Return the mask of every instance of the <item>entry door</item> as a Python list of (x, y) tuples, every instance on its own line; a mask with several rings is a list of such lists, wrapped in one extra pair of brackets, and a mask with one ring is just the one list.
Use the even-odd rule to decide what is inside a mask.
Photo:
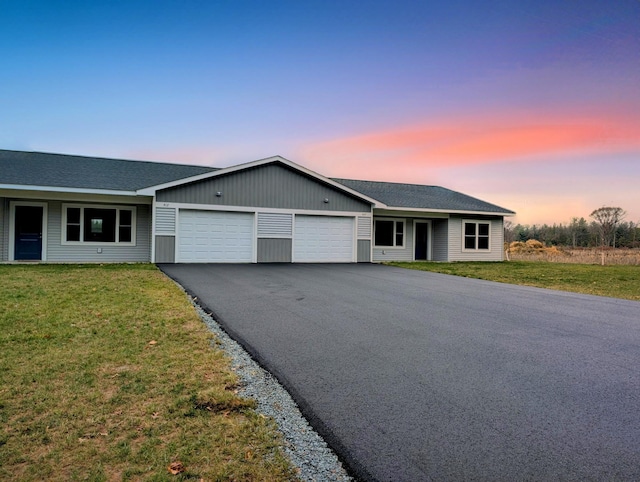
[(428, 243), (429, 223), (425, 222), (415, 222), (415, 260), (428, 260)]
[(14, 260), (42, 260), (43, 219), (43, 206), (33, 206), (17, 205), (15, 207)]

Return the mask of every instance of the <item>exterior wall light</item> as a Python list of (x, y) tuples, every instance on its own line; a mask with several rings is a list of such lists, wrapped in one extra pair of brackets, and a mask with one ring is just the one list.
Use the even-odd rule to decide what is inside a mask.
[(216, 191), (216, 197), (222, 197), (222, 192), (218, 191), (217, 193)]
[(329, 203), (329, 199), (327, 198), (325, 198), (324, 201), (324, 203)]

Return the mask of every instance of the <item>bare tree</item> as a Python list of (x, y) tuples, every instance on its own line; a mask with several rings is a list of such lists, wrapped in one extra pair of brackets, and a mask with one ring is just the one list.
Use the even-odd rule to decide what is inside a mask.
[(613, 245), (615, 248), (615, 233), (619, 223), (624, 219), (626, 213), (621, 207), (603, 207), (600, 208), (593, 211), (590, 215), (595, 221), (598, 226), (601, 236), (602, 246), (608, 246)]
[(509, 244), (515, 240), (515, 235), (513, 222), (505, 219), (503, 224), (504, 228), (504, 242), (508, 244)]

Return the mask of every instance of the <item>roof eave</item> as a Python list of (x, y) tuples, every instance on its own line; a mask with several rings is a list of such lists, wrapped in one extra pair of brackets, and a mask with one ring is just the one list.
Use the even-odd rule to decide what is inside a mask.
[(108, 189), (73, 188), (71, 187), (49, 186), (23, 185), (9, 184), (0, 184), (0, 190), (14, 190), (31, 191), (48, 192), (69, 193), (92, 194), (108, 195), (127, 196), (132, 196), (145, 195), (135, 191), (112, 190)]
[(484, 211), (472, 210), (444, 209), (420, 208), (401, 207), (391, 206), (385, 206), (381, 208), (374, 206), (374, 209), (384, 209), (390, 211), (420, 212), (428, 212), (450, 214), (480, 215), (514, 216), (516, 213), (512, 211)]

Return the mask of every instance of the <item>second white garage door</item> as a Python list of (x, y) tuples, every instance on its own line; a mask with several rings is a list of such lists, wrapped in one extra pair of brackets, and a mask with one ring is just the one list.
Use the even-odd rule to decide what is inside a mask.
[(294, 262), (353, 262), (354, 245), (353, 240), (354, 232), (354, 218), (344, 217), (318, 216), (297, 215), (295, 219), (294, 240)]
[(254, 218), (253, 214), (245, 213), (187, 210), (180, 210), (179, 221), (178, 262), (252, 262), (254, 233), (253, 235)]

